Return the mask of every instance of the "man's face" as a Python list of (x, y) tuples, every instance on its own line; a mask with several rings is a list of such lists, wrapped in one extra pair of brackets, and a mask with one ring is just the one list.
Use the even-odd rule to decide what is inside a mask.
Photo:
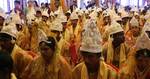
[(20, 9), (21, 7), (19, 3), (15, 3), (15, 8)]
[(104, 18), (104, 23), (106, 24), (111, 23), (111, 20), (109, 16), (105, 17)]
[(45, 6), (44, 2), (43, 4), (42, 2), (41, 7), (44, 8)]
[(48, 19), (48, 17), (44, 16), (42, 16), (42, 21), (45, 21), (45, 23)]
[(130, 26), (131, 32), (132, 32), (134, 37), (138, 37), (140, 34), (140, 28), (136, 26), (134, 27), (135, 26), (131, 27)]
[(114, 39), (113, 42), (113, 43), (119, 45), (125, 41), (124, 32), (120, 32), (116, 33), (110, 36)]
[(33, 1), (29, 1), (28, 4), (29, 7), (34, 6), (34, 2)]
[(150, 50), (146, 50), (144, 49), (136, 52), (138, 53), (142, 53), (140, 54), (136, 54), (136, 58), (137, 66), (140, 67), (145, 68), (145, 66), (148, 67), (146, 66), (150, 66), (149, 62), (150, 64)]
[(46, 60), (50, 60), (50, 58), (52, 58), (54, 54), (54, 51), (48, 46), (47, 46), (44, 42), (40, 44), (40, 50), (42, 57)]
[(5, 51), (11, 53), (14, 47), (14, 44), (12, 44), (11, 40), (7, 41), (1, 41), (0, 39), (0, 47), (1, 49), (0, 50)]
[(72, 25), (77, 25), (78, 19), (73, 19), (75, 20), (71, 20)]
[(41, 17), (42, 15), (42, 13), (40, 12), (36, 12), (36, 17)]
[(99, 60), (100, 58), (98, 57), (101, 57), (96, 54), (85, 52), (87, 53), (83, 52), (82, 53), (82, 54), (84, 61), (86, 65), (89, 69), (93, 69), (96, 65), (99, 65)]

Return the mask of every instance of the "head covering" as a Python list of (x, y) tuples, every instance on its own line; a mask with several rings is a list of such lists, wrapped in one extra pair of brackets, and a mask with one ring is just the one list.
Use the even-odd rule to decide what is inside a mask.
[(87, 10), (85, 10), (85, 14), (89, 14), (89, 11)]
[(57, 11), (54, 12), (54, 15), (58, 15), (59, 13), (58, 9)]
[(38, 30), (38, 42), (40, 42), (44, 40), (47, 40), (47, 36), (45, 32), (43, 30), (39, 29)]
[(54, 12), (52, 11), (51, 10), (50, 16), (54, 16)]
[(120, 24), (115, 21), (113, 21), (110, 27), (106, 28), (106, 30), (109, 34), (110, 35), (120, 32), (124, 31)]
[(18, 10), (16, 14), (14, 10), (13, 9), (9, 16), (6, 20), (6, 23), (11, 24), (9, 23), (18, 24), (18, 23), (21, 24), (21, 20), (20, 17), (19, 12)]
[(70, 9), (65, 13), (67, 13), (71, 14), (71, 10)]
[(70, 19), (73, 20), (78, 19), (78, 16), (75, 11), (71, 14)]
[(145, 49), (146, 48), (150, 50), (150, 45), (149, 47), (150, 41), (150, 39), (146, 32), (146, 31), (150, 31), (150, 21), (147, 21), (144, 26), (143, 29), (141, 36), (137, 39), (135, 46), (136, 48), (140, 50), (141, 49)]
[(91, 19), (95, 19), (96, 21), (97, 17), (97, 13), (95, 9), (90, 15), (89, 15)]
[(95, 20), (91, 19), (90, 18), (89, 22), (86, 22), (89, 24), (86, 24), (85, 28), (82, 34), (82, 41), (80, 49), (80, 51), (84, 51), (92, 53), (100, 53), (102, 51), (101, 42), (101, 36), (97, 27)]
[(67, 22), (67, 17), (64, 15), (63, 14), (60, 18), (61, 22)]
[(45, 9), (42, 13), (42, 17), (43, 16), (49, 17), (48, 10), (49, 9)]
[(11, 24), (9, 25), (4, 27), (0, 33), (4, 33), (16, 39), (17, 38), (17, 34), (18, 32), (16, 28), (15, 24)]
[(147, 20), (145, 24), (144, 23), (143, 31), (141, 32), (145, 33), (146, 31), (150, 31), (150, 20)]
[(138, 16), (140, 15), (136, 12), (134, 12), (134, 16)]
[(46, 40), (42, 40), (39, 44), (40, 44), (44, 43), (48, 46), (54, 51), (55, 51), (56, 43), (56, 39), (55, 41), (54, 37), (47, 37), (47, 39)]
[(99, 7), (99, 9), (98, 7), (96, 11), (98, 12), (102, 11), (102, 8)]
[(56, 19), (58, 20), (53, 21), (52, 25), (51, 30), (60, 31), (60, 32), (63, 31), (63, 27), (60, 20)]
[(5, 29), (7, 28), (3, 29), (0, 33), (0, 40), (6, 40), (4, 41), (11, 40), (16, 40), (17, 36), (14, 32), (13, 33), (11, 29)]
[(122, 18), (120, 16), (116, 15), (114, 15), (112, 19), (112, 20), (117, 21), (122, 21)]
[(137, 40), (135, 46), (137, 50), (137, 51), (142, 49), (146, 49), (150, 50), (150, 45), (149, 47), (150, 43), (150, 39), (146, 33), (142, 34)]
[(122, 18), (129, 17), (129, 15), (126, 11), (122, 11), (124, 12), (121, 12), (121, 16)]
[(82, 16), (83, 15), (83, 11), (81, 9), (78, 13), (78, 15)]
[(139, 27), (139, 23), (137, 19), (134, 17), (133, 17), (130, 22), (131, 27)]
[(62, 7), (59, 7), (58, 12), (58, 17), (57, 18), (62, 22), (67, 22), (67, 16), (65, 16), (63, 12)]

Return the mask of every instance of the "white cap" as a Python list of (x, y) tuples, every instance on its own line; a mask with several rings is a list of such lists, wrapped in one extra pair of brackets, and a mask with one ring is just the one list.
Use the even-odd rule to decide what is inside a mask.
[(52, 11), (51, 10), (50, 16), (54, 16), (54, 12)]
[(42, 17), (43, 16), (49, 17), (48, 10), (49, 9), (45, 9), (42, 13)]
[(129, 14), (125, 11), (121, 13), (121, 16), (122, 18), (129, 17)]
[(85, 14), (89, 14), (89, 11), (87, 10), (85, 10)]
[(97, 10), (97, 12), (102, 11), (102, 8), (99, 7)]
[(78, 14), (79, 15), (81, 15), (79, 16), (83, 15), (83, 11), (81, 9)]
[(65, 16), (60, 17), (62, 18), (61, 21), (62, 22), (67, 22), (67, 17)]
[(137, 50), (144, 49), (149, 49), (150, 51), (150, 45), (149, 47), (150, 43), (150, 40), (147, 34), (145, 33), (141, 35), (137, 40), (135, 46)]
[(8, 19), (7, 17), (8, 23), (21, 24), (21, 19), (19, 13), (19, 12), (18, 10), (16, 14), (14, 11), (13, 9), (10, 15)]
[(148, 21), (144, 24), (143, 31), (144, 34), (146, 31), (150, 31), (150, 20), (146, 20)]
[(110, 27), (106, 28), (106, 30), (109, 34), (110, 35), (120, 32), (124, 31), (120, 24), (115, 21), (113, 21)]
[(137, 19), (134, 17), (133, 17), (130, 22), (131, 27), (139, 27), (139, 23)]
[(71, 14), (71, 10), (70, 9), (65, 13), (67, 13)]
[(39, 43), (44, 40), (47, 40), (47, 36), (45, 32), (43, 30), (39, 29), (38, 30), (38, 41)]
[(94, 11), (89, 15), (91, 19), (95, 19), (96, 21), (97, 17), (97, 13), (98, 12)]
[(16, 25), (12, 23), (10, 25), (3, 27), (2, 31), (0, 32), (8, 34), (15, 38), (17, 38), (17, 34), (18, 32), (16, 28)]
[(58, 9), (57, 11), (54, 12), (54, 15), (58, 15), (59, 13)]
[(80, 51), (84, 51), (92, 53), (98, 53), (102, 52), (102, 51), (101, 36), (96, 24), (95, 20), (90, 19), (88, 23), (87, 21), (88, 24), (86, 24), (85, 28), (86, 26), (85, 31), (82, 32), (82, 41), (80, 49)]
[(114, 15), (112, 19), (112, 20), (117, 21), (122, 21), (122, 18), (120, 16), (116, 15)]
[(59, 31), (63, 31), (63, 27), (60, 20), (56, 19), (57, 20), (53, 21), (52, 25), (51, 30)]
[(71, 20), (78, 19), (78, 16), (75, 11), (71, 14), (70, 18)]
[(140, 15), (136, 12), (134, 12), (135, 17), (136, 16), (138, 16)]

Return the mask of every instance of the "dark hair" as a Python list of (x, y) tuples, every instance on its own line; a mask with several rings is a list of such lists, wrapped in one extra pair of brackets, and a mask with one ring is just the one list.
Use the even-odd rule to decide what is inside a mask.
[(13, 67), (13, 60), (11, 56), (6, 52), (4, 52), (0, 51), (0, 71), (4, 72), (4, 73), (8, 74), (12, 73)]
[(138, 50), (135, 55), (136, 60), (137, 59), (141, 56), (149, 57), (150, 59), (150, 50), (146, 49), (140, 49), (142, 50)]
[(37, 10), (36, 13), (40, 13), (41, 15), (41, 11)]
[(4, 17), (0, 16), (1, 19), (2, 17), (2, 20), (5, 20)]
[(98, 57), (101, 57), (101, 52), (97, 53), (93, 53), (85, 51), (80, 51), (82, 56), (87, 56), (87, 54), (94, 54)]
[(19, 4), (20, 4), (20, 1), (16, 0), (13, 2)]
[(13, 39), (16, 40), (16, 38), (6, 33), (0, 33), (0, 40), (3, 41), (9, 41)]
[(49, 3), (45, 3), (45, 7), (49, 8), (47, 7), (49, 7)]
[(34, 2), (37, 8), (38, 7), (40, 6), (38, 4), (37, 1), (34, 1)]

